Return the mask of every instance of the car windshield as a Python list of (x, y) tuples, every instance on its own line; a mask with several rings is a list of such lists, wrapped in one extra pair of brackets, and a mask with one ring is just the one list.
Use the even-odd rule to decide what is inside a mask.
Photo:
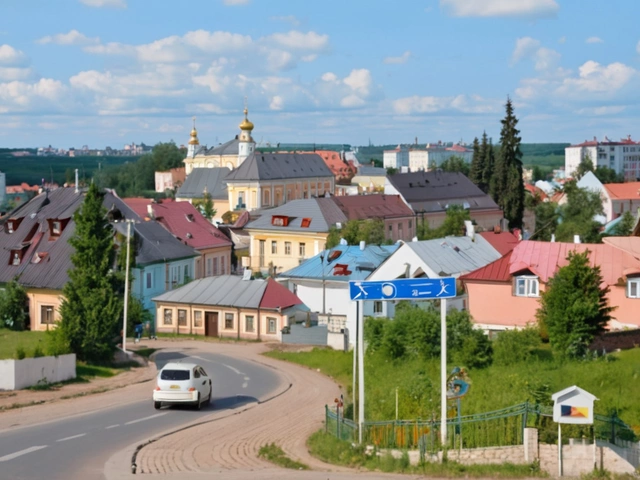
[(178, 381), (189, 380), (190, 376), (189, 370), (176, 370), (166, 369), (161, 371), (161, 379), (164, 380)]

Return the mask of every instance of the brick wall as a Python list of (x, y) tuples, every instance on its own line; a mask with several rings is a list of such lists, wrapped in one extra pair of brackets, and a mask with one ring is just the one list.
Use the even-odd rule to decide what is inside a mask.
[(589, 348), (597, 351), (600, 353), (604, 349), (607, 353), (619, 349), (629, 349), (640, 346), (640, 329), (634, 329), (632, 330), (618, 331), (605, 333), (596, 337)]

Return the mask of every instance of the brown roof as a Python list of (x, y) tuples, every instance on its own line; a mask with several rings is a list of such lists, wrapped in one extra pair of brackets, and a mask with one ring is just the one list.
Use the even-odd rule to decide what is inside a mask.
[(369, 195), (337, 196), (332, 198), (336, 204), (349, 220), (359, 220), (371, 218), (391, 218), (413, 216), (413, 211), (404, 203), (399, 195), (374, 194), (376, 195)]

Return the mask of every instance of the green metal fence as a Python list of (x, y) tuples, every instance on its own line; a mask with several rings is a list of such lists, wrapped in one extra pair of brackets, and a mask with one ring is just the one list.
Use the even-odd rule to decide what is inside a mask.
[[(524, 403), (510, 407), (485, 413), (447, 419), (447, 448), (475, 448), (520, 445), (524, 443), (524, 427), (534, 427), (538, 429), (540, 443), (557, 443), (557, 426), (553, 421), (551, 408)], [(435, 452), (441, 449), (440, 438), (440, 419), (424, 420), (365, 421), (363, 432), (363, 442), (381, 448), (418, 449), (424, 452)], [(613, 444), (636, 440), (633, 430), (616, 416), (594, 415), (594, 425), (563, 425), (563, 438), (581, 438), (605, 440)], [(358, 426), (353, 421), (337, 416), (335, 411), (326, 406), (326, 431), (344, 440), (353, 441), (358, 440)]]

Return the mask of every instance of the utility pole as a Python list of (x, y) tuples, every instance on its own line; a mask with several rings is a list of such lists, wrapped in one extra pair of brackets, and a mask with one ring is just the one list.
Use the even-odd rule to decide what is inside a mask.
[(130, 249), (131, 225), (133, 222), (133, 220), (126, 220), (127, 224), (127, 249), (126, 253), (125, 280), (125, 286), (124, 309), (123, 330), (122, 349), (126, 354), (127, 319), (128, 311), (129, 283), (129, 271)]

